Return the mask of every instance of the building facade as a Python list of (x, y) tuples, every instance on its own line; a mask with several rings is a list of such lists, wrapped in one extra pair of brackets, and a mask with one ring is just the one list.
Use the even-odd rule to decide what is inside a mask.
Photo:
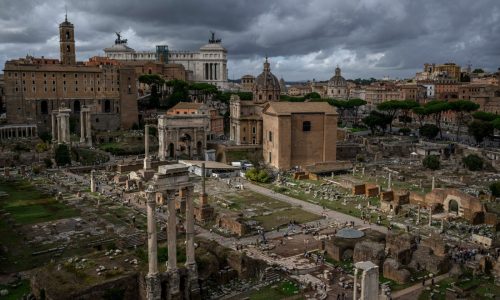
[(92, 108), (92, 126), (96, 129), (108, 130), (122, 128), (126, 129), (131, 128), (133, 124), (138, 122), (136, 74), (133, 68), (116, 64), (104, 64), (86, 65), (80, 62), (76, 62), (75, 54), (74, 26), (67, 19), (59, 25), (60, 41), (60, 59), (37, 58), (29, 56), (14, 60), (6, 61), (4, 69), (5, 91), (5, 99), (8, 124), (36, 124), (40, 131), (50, 131), (51, 125), (51, 112), (62, 107), (71, 108), (71, 116), (78, 124), (80, 110), (84, 105)]
[(341, 69), (337, 66), (335, 70), (335, 74), (330, 79), (328, 83), (327, 93), (327, 97), (337, 99), (348, 99), (349, 94), (348, 92), (348, 88), (347, 81), (341, 75)]
[(196, 103), (180, 102), (175, 106), (168, 110), (166, 114), (158, 117), (159, 157), (161, 161), (168, 159), (192, 159), (205, 160), (206, 143), (210, 128), (209, 111), (205, 105)]
[(269, 102), (265, 107), (262, 114), (263, 122), (263, 155), (265, 163), (278, 169), (287, 170), (297, 166), (302, 168), (318, 164), (327, 163), (334, 163), (336, 159), (337, 112), (332, 106), (325, 102), (306, 102), (302, 103), (290, 102)]
[(119, 33), (114, 46), (104, 49), (105, 56), (109, 58), (121, 61), (159, 61), (170, 64), (181, 64), (188, 73), (188, 80), (207, 83), (215, 85), (221, 89), (228, 89), (227, 50), (221, 45), (221, 39), (216, 39), (213, 32), (207, 44), (201, 47), (198, 51), (170, 50), (164, 45), (160, 45), (156, 47), (156, 51), (137, 51), (127, 46), (127, 40), (121, 39)]
[(277, 102), (280, 98), (280, 84), (278, 79), (270, 72), (270, 65), (266, 56), (264, 64), (263, 72), (256, 77), (254, 85), (252, 89), (253, 96), (253, 100), (249, 101), (242, 100), (236, 95), (231, 95), (230, 106), (230, 140), (239, 145), (262, 145), (262, 111), (265, 105), (269, 102)]

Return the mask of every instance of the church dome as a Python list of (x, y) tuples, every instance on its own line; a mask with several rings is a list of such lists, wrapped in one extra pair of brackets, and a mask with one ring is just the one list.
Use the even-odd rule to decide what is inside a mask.
[(264, 64), (264, 69), (262, 73), (256, 77), (255, 81), (256, 89), (271, 90), (280, 89), (280, 83), (278, 79), (275, 75), (271, 73), (270, 69), (270, 65), (266, 56), (266, 60)]
[(341, 70), (338, 66), (335, 70), (335, 75), (329, 79), (328, 86), (333, 87), (343, 87), (347, 86), (347, 81), (341, 75)]

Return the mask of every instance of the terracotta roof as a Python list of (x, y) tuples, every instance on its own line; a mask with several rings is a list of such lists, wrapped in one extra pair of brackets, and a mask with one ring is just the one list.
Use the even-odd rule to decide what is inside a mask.
[(171, 108), (171, 110), (176, 109), (199, 109), (201, 108), (203, 104), (202, 103), (186, 102), (179, 102), (179, 103), (175, 105), (175, 106)]
[(324, 113), (337, 115), (336, 109), (332, 106), (326, 102), (269, 102), (269, 103), (264, 110), (264, 113), (283, 115), (287, 115), (295, 113)]

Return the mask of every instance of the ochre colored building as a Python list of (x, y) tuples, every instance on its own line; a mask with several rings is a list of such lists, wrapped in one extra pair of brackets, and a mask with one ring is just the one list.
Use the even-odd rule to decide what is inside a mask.
[(231, 96), (230, 105), (230, 140), (239, 145), (262, 145), (262, 110), (268, 102), (279, 101), (281, 92), (279, 81), (275, 75), (271, 73), (269, 61), (265, 59), (263, 71), (256, 79), (252, 89), (253, 95), (253, 100), (249, 101), (242, 100), (236, 95)]
[(332, 163), (336, 161), (336, 149), (337, 119), (338, 115), (334, 107), (325, 102), (306, 102), (302, 103), (294, 102), (269, 102), (265, 107), (262, 114), (263, 124), (263, 155), (265, 163), (275, 168), (286, 170), (296, 166), (303, 167), (324, 163)]
[[(111, 130), (122, 128), (126, 129), (131, 128), (133, 124), (138, 122), (136, 75), (134, 68), (120, 65), (109, 61), (101, 63), (96, 62), (88, 65), (76, 61), (75, 49), (74, 26), (67, 19), (59, 25), (60, 41), (60, 59), (35, 58), (29, 56), (19, 59), (7, 61), (4, 68), (5, 90), (5, 98), (8, 124), (35, 124), (40, 131), (51, 131), (51, 112), (63, 106), (71, 109), (71, 116), (78, 124), (81, 107), (85, 105), (92, 107), (92, 116), (91, 120), (93, 129)], [(76, 129), (81, 128), (77, 123)]]

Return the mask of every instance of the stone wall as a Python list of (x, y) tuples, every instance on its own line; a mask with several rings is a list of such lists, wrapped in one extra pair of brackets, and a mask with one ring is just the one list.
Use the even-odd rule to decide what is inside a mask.
[(123, 293), (123, 297), (119, 299), (130, 300), (141, 299), (138, 287), (138, 273), (123, 276), (91, 285), (85, 285), (85, 289), (77, 289), (78, 286), (73, 284), (69, 285), (62, 283), (60, 283), (55, 286), (55, 282), (46, 282), (50, 279), (44, 275), (42, 271), (34, 274), (31, 279), (30, 283), (33, 294), (39, 299), (43, 289), (45, 295), (45, 299), (49, 300), (68, 299), (89, 300), (109, 298)]
[(390, 279), (400, 284), (403, 284), (409, 282), (411, 274), (410, 273), (407, 269), (402, 268), (400, 263), (394, 259), (389, 258), (384, 262), (383, 267), (383, 276), (388, 279)]
[(427, 247), (431, 249), (434, 255), (442, 257), (446, 255), (448, 253), (448, 249), (442, 237), (438, 234), (432, 234), (429, 238), (425, 239), (423, 239), (420, 243), (421, 246)]
[(242, 236), (248, 233), (248, 228), (239, 218), (234, 216), (218, 215), (216, 219), (216, 223), (219, 227), (229, 231), (234, 234), (239, 235), (237, 236)]
[(363, 241), (356, 244), (354, 248), (353, 259), (354, 262), (366, 261), (370, 261), (376, 264), (380, 267), (382, 266), (385, 255), (385, 245), (382, 243), (378, 243), (370, 241)]
[(386, 249), (389, 256), (393, 258), (400, 263), (404, 264), (408, 264), (411, 259), (412, 249), (415, 249), (416, 245), (414, 236), (413, 236), (408, 233), (388, 233), (386, 237)]

